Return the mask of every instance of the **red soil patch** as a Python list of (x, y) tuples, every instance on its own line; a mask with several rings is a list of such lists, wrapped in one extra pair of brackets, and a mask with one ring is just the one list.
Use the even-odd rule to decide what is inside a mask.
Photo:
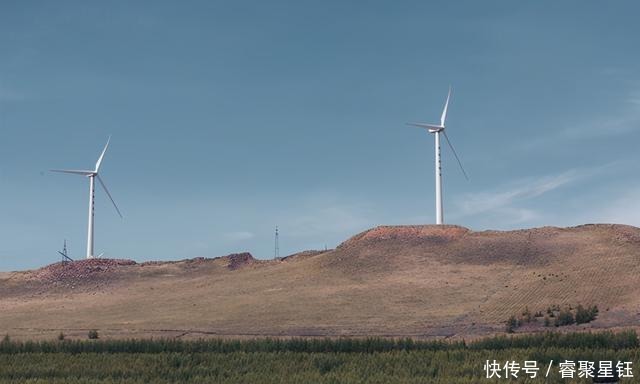
[(78, 282), (101, 275), (114, 272), (122, 266), (135, 265), (136, 261), (120, 259), (87, 259), (64, 263), (60, 262), (38, 269), (32, 273), (31, 278), (44, 282), (55, 284), (73, 281)]
[(242, 253), (232, 254), (222, 257), (222, 259), (228, 259), (227, 269), (233, 270), (255, 263), (256, 261), (250, 253), (246, 252)]
[(417, 225), (413, 226), (380, 226), (361, 233), (352, 237), (338, 246), (338, 248), (349, 247), (361, 242), (372, 242), (390, 240), (416, 241), (414, 240), (435, 242), (439, 243), (452, 241), (461, 238), (471, 230), (463, 227), (450, 225), (442, 225), (438, 226), (432, 225)]
[(322, 254), (326, 252), (333, 251), (331, 250), (307, 250), (301, 252), (295, 253), (281, 258), (281, 261), (285, 261), (289, 262), (308, 258)]

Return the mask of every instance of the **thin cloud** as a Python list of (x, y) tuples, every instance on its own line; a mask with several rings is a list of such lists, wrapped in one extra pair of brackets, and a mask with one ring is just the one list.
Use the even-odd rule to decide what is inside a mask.
[(626, 99), (627, 103), (631, 104), (639, 109), (640, 109), (640, 92), (637, 92)]
[(621, 100), (621, 109), (606, 116), (593, 116), (582, 121), (572, 123), (568, 126), (555, 130), (551, 133), (540, 135), (536, 138), (529, 139), (517, 146), (517, 149), (533, 150), (542, 147), (546, 147), (551, 144), (562, 143), (568, 140), (591, 139), (604, 136), (619, 135), (630, 133), (640, 129), (640, 93), (636, 92), (631, 92), (627, 98)]
[(350, 205), (328, 205), (330, 206), (316, 207), (303, 216), (299, 216), (290, 220), (291, 225), (290, 235), (300, 237), (312, 236), (320, 234), (347, 234), (370, 227), (374, 224), (367, 216), (365, 210), (361, 207)]
[(538, 216), (534, 211), (527, 210), (515, 207), (514, 204), (525, 200), (537, 197), (571, 183), (584, 176), (579, 172), (572, 170), (561, 174), (553, 176), (547, 176), (535, 179), (531, 178), (522, 179), (503, 188), (498, 191), (471, 193), (464, 195), (457, 200), (458, 216), (471, 216), (493, 211), (501, 212), (511, 216), (515, 217), (517, 222), (527, 221)]
[(640, 193), (640, 186), (636, 186), (617, 196), (606, 200), (609, 202), (598, 212), (594, 214), (596, 221), (601, 222), (633, 225), (636, 226), (640, 226), (640, 201), (637, 197)]
[[(640, 128), (640, 108), (631, 108), (631, 109), (621, 116), (605, 119), (601, 119), (595, 122), (581, 125), (577, 123), (571, 127), (563, 129), (559, 133), (559, 137), (570, 138), (592, 138), (615, 134), (623, 134), (631, 132)], [(640, 99), (635, 106), (640, 107)], [(634, 99), (627, 100), (632, 104)]]
[(240, 241), (247, 240), (251, 239), (255, 237), (255, 234), (251, 232), (247, 231), (236, 231), (234, 232), (229, 232), (224, 234), (225, 239), (229, 240), (230, 241)]
[(511, 224), (529, 223), (540, 219), (544, 216), (540, 212), (530, 209), (526, 208), (504, 207), (502, 209), (502, 213), (507, 215), (511, 218), (510, 221)]
[[(536, 205), (535, 199), (544, 195), (609, 172), (614, 168), (620, 167), (621, 162), (614, 162), (597, 167), (586, 169), (587, 168), (572, 169), (559, 174), (525, 178), (510, 182), (497, 189), (472, 193), (463, 194), (455, 198), (455, 207), (450, 218), (458, 222), (473, 222), (481, 226), (487, 225), (491, 228), (496, 229), (496, 222), (500, 228), (511, 228), (522, 225), (555, 224), (568, 222), (568, 217), (558, 217), (557, 212), (540, 209), (532, 209), (530, 205)], [(571, 220), (572, 224), (576, 220)]]

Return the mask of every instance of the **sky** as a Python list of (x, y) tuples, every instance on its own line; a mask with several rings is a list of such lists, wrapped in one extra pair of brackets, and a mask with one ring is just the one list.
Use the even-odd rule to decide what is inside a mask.
[(356, 233), (380, 225), (435, 223), (433, 135), (404, 123), (412, 121), (438, 122), (449, 84), (453, 89), (446, 129), (470, 178), (465, 180), (449, 148), (443, 145), (444, 222), (478, 230), (580, 225), (586, 223), (620, 223), (640, 226), (640, 51), (638, 47), (640, 3), (632, 1), (481, 1), (234, 1), (58, 1), (0, 2), (0, 271), (36, 268), (56, 261), (65, 238), (72, 258), (85, 257), (89, 181), (80, 176), (50, 173), (49, 168), (92, 168), (110, 134), (112, 139), (100, 172), (125, 218), (119, 218), (103, 190), (96, 190), (95, 254), (138, 261), (212, 257), (246, 251), (261, 259), (274, 257), (274, 227), (280, 227), (280, 256), (308, 249), (332, 248)]

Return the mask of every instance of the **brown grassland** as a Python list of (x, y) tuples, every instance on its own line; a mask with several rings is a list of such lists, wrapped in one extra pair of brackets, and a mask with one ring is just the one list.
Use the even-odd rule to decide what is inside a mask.
[[(410, 226), (378, 227), (354, 236), (332, 251), (299, 253), (279, 260), (261, 261), (244, 254), (208, 259), (195, 259), (172, 262), (138, 263), (108, 260), (83, 260), (64, 265), (54, 264), (38, 270), (0, 273), (0, 331), (16, 339), (53, 339), (62, 331), (69, 338), (85, 338), (89, 329), (98, 329), (102, 338), (178, 337), (188, 339), (205, 337), (304, 336), (365, 336), (467, 339), (504, 332), (506, 319), (523, 311), (544, 311), (550, 306), (598, 305), (600, 312), (595, 322), (562, 329), (612, 329), (638, 326), (640, 318), (640, 228), (620, 225), (586, 225), (572, 228), (547, 227), (525, 230), (476, 232), (457, 226)], [(536, 327), (523, 327), (523, 331), (537, 331)]]

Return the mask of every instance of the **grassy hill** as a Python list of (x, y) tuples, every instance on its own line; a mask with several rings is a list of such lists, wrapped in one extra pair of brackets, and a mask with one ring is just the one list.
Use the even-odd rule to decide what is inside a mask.
[(620, 225), (585, 225), (571, 228), (539, 228), (526, 230), (475, 232), (459, 226), (409, 226), (377, 227), (352, 237), (333, 250), (322, 252), (307, 252), (272, 261), (255, 260), (248, 254), (238, 254), (212, 259), (195, 259), (172, 262), (137, 263), (121, 260), (84, 260), (64, 265), (56, 264), (37, 270), (0, 274), (0, 331), (18, 338), (54, 338), (61, 330), (69, 336), (85, 337), (88, 329), (98, 329), (103, 337), (175, 337), (191, 338), (212, 335), (241, 336), (269, 335), (276, 336), (395, 336), (469, 338), (504, 331), (504, 320), (528, 308), (531, 312), (544, 311), (550, 306), (598, 305), (601, 313), (593, 323), (565, 328), (612, 328), (638, 325), (640, 320), (640, 228)]

